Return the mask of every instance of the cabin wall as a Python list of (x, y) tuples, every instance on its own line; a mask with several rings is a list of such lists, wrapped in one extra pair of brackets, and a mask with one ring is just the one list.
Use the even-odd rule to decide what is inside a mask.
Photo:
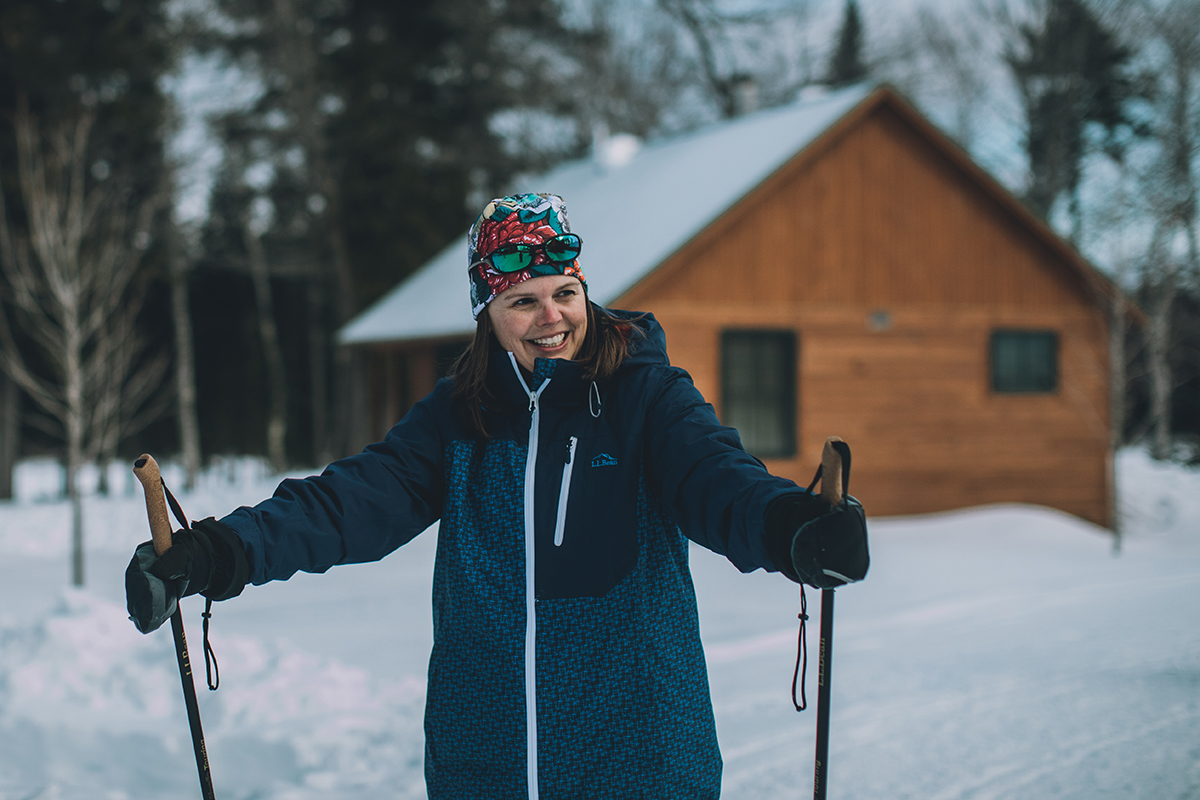
[(429, 343), (416, 343), (403, 346), (387, 344), (374, 346), (368, 350), (367, 367), (367, 378), (369, 389), (368, 419), (366, 424), (368, 439), (363, 445), (382, 439), (415, 403), (432, 391), (437, 380), (436, 347)]
[[(726, 328), (780, 328), (797, 332), (797, 459), (767, 462), (772, 470), (806, 484), (817, 466), (824, 437), (837, 434), (851, 443), (855, 454), (852, 489), (873, 515), (920, 513), (997, 502), (1030, 502), (1054, 507), (1101, 524), (1109, 524), (1108, 380), (1106, 320), (1089, 287), (1019, 219), (884, 104), (853, 126), (836, 132), (807, 150), (618, 301), (620, 307), (653, 311), (666, 328), (671, 361), (689, 370), (702, 394), (721, 410), (720, 334)], [(998, 328), (1053, 330), (1059, 335), (1059, 388), (1048, 395), (1001, 395), (992, 391), (989, 370), (990, 335)]]

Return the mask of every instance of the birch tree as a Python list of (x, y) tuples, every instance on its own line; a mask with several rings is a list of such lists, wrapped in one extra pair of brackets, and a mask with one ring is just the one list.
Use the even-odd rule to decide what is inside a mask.
[(267, 424), (267, 453), (274, 472), (281, 473), (287, 469), (286, 445), (287, 425), (287, 383), (270, 282), (270, 272), (262, 237), (269, 225), (265, 208), (270, 206), (266, 198), (256, 198), (262, 201), (250, 203), (242, 228), (254, 292), (259, 330), (266, 366), (269, 394), (269, 406)]
[(175, 346), (174, 370), (177, 424), (185, 476), (185, 489), (190, 490), (195, 486), (199, 473), (201, 454), (197, 402), (194, 347), (188, 287), (189, 260), (178, 227), (172, 224), (169, 228), (168, 257), (169, 261), (171, 304)]
[(1200, 147), (1197, 137), (1200, 98), (1197, 94), (1197, 78), (1200, 73), (1200, 4), (1193, 0), (1170, 0), (1162, 4), (1139, 0), (1122, 4), (1123, 21), (1140, 43), (1149, 69), (1156, 77), (1149, 129), (1155, 155), (1139, 179), (1151, 234), (1141, 268), (1142, 297), (1147, 317), (1145, 335), (1145, 357), (1149, 394), (1150, 449), (1154, 458), (1165, 459), (1171, 457), (1172, 402), (1176, 385), (1171, 357), (1177, 343), (1174, 322), (1181, 289), (1200, 284), (1200, 248), (1197, 241), (1198, 207), (1195, 163)]
[[(6, 371), (54, 424), (65, 445), (66, 488), (72, 512), (72, 584), (84, 585), (83, 519), (78, 477), (82, 465), (114, 447), (122, 434), (149, 422), (151, 397), (164, 369), (162, 360), (147, 356), (146, 345), (137, 335), (136, 321), (142, 297), (137, 270), (149, 240), (149, 225), (162, 199), (131, 199), (116, 181), (91, 178), (86, 156), (96, 114), (85, 109), (43, 129), (22, 100), (15, 114), (17, 173), (24, 213), (23, 224), (11, 226), (4, 197), (0, 191), (0, 263), (8, 284), (7, 305), (13, 312), (0, 314), (0, 358)], [(40, 360), (30, 359), (17, 338), (18, 333), (39, 352)]]

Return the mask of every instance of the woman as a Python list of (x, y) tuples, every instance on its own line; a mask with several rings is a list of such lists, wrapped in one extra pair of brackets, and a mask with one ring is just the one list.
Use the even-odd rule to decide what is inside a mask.
[(338, 564), (378, 560), (440, 520), (434, 582), (434, 641), (427, 692), (425, 773), (430, 798), (718, 797), (721, 769), (687, 556), (688, 538), (725, 556), (743, 572), (761, 568), (818, 585), (829, 585), (823, 569), (859, 580), (867, 569), (866, 535), (860, 507), (852, 500), (835, 509), (789, 481), (771, 475), (741, 448), (736, 431), (722, 426), (683, 370), (668, 365), (663, 331), (651, 315), (609, 311), (590, 303), (578, 258), (583, 242), (571, 232), (561, 197), (527, 194), (492, 200), (471, 229), (467, 252), (476, 335), (453, 371), (380, 442), (308, 479), (284, 481), (270, 500), (175, 534), (175, 545), (159, 560), (147, 545), (138, 550), (127, 577), (130, 612), (140, 630), (153, 630), (174, 610), (175, 598), (200, 592), (214, 600), (236, 596), (244, 587)]

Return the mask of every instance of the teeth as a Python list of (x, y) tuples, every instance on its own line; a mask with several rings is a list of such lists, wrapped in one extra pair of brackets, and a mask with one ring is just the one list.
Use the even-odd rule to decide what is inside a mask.
[(564, 332), (548, 338), (542, 339), (536, 339), (532, 340), (535, 345), (546, 347), (554, 347), (562, 344), (565, 339), (566, 333)]

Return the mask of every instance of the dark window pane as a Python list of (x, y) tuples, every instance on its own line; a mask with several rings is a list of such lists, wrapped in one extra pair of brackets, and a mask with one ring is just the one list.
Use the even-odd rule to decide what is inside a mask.
[(795, 454), (795, 334), (790, 331), (725, 331), (722, 340), (722, 367), (723, 423), (736, 428), (747, 451), (764, 458), (788, 457)]
[(992, 334), (991, 359), (992, 382), (994, 391), (1005, 393), (1044, 393), (1056, 391), (1057, 386), (1057, 362), (1058, 338), (1056, 333), (1041, 331), (997, 331)]

